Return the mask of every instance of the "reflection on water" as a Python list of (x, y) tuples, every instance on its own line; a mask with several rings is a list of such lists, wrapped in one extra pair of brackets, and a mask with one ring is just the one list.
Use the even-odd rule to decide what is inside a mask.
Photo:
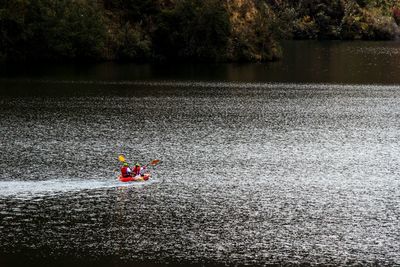
[[(129, 79), (107, 81), (107, 77), (94, 77), (90, 74), (70, 79), (59, 74), (52, 77), (8, 77), (0, 83), (0, 261), (14, 265), (24, 259), (30, 262), (57, 264), (78, 260), (73, 264), (83, 266), (92, 261), (99, 266), (140, 263), (259, 265), (272, 264), (399, 265), (399, 171), (400, 86), (350, 85), (303, 83), (223, 82), (209, 81), (140, 81)], [(163, 162), (150, 170), (154, 175), (150, 184), (121, 185), (117, 180), (119, 153), (124, 153), (128, 159), (145, 163), (157, 158)]]
[(141, 80), (216, 81), (256, 82), (324, 83), (365, 84), (393, 84), (400, 83), (400, 42), (331, 42), (295, 41), (297, 42), (288, 42), (283, 45), (285, 55), (281, 61), (264, 64), (145, 64), (138, 65), (134, 64), (117, 64), (109, 63), (90, 65), (43, 65), (39, 66), (11, 65), (0, 66), (0, 77), (7, 78), (13, 78), (61, 80), (124, 81)]

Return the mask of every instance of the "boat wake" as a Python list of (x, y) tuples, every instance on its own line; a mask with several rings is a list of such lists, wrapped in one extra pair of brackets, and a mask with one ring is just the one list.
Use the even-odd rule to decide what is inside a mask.
[(28, 199), (40, 197), (51, 196), (88, 190), (93, 190), (132, 187), (142, 187), (147, 186), (156, 182), (156, 181), (152, 179), (145, 182), (136, 182), (124, 183), (117, 180), (105, 181), (76, 180), (56, 180), (34, 181), (0, 181), (0, 198), (9, 197), (20, 199)]

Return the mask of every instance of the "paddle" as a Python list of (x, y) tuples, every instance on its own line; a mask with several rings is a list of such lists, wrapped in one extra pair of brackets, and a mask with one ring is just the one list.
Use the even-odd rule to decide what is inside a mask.
[[(147, 164), (143, 166), (147, 167), (148, 165), (155, 166), (161, 161), (159, 159), (155, 159), (151, 161)], [(123, 155), (119, 155), (118, 159), (119, 159), (120, 162), (126, 162), (126, 160), (124, 156)]]
[(119, 159), (120, 162), (126, 162), (126, 160), (124, 156), (123, 155), (119, 155), (118, 159)]
[[(153, 160), (147, 164), (143, 166), (143, 170), (148, 169), (146, 168), (150, 165), (151, 166), (156, 166), (160, 161), (159, 159), (155, 159)], [(141, 175), (144, 176), (144, 174)]]
[[(152, 165), (153, 166), (157, 165), (160, 161), (159, 159), (155, 159), (153, 160), (144, 166)], [(119, 155), (118, 158), (120, 162), (126, 162), (126, 160), (124, 156), (123, 155)]]
[(149, 165), (153, 166), (157, 165), (160, 161), (159, 159), (154, 159), (156, 160), (153, 160), (149, 163), (144, 166), (147, 166)]

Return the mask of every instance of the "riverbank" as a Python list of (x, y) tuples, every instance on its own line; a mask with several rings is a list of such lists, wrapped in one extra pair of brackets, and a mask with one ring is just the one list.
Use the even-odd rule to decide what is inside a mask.
[(350, 40), (393, 40), (399, 36), (400, 6), (393, 0), (378, 1), (319, 1), (313, 4), (300, 2), (295, 4), (288, 0), (276, 1), (243, 1), (237, 0), (221, 3), (217, 0), (195, 1), (190, 0), (178, 1), (165, 0), (155, 1), (134, 0), (129, 2), (109, 0), (93, 1), (33, 1), (24, 0), (20, 1), (3, 1), (0, 5), (0, 59), (4, 61), (24, 62), (29, 61), (56, 61), (60, 62), (77, 61), (97, 62), (103, 61), (148, 62), (261, 62), (279, 60), (283, 55), (280, 39), (327, 39)]
[(273, 37), (259, 5), (252, 1), (245, 4), (240, 1), (233, 1), (222, 4), (218, 0), (195, 1), (146, 1), (140, 0), (128, 1), (71, 1), (55, 2), (50, 0), (38, 1), (7, 1), (0, 4), (0, 54), (4, 60), (21, 61), (47, 60), (54, 61), (102, 61), (107, 60), (139, 62), (186, 61), (206, 62), (225, 61), (269, 61), (278, 59), (281, 55), (279, 46)]

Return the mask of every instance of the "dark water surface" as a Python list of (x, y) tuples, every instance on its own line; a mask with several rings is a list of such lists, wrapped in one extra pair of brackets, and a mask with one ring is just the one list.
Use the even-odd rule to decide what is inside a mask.
[[(97, 83), (106, 81), (110, 82), (121, 81), (129, 82), (134, 81), (172, 81), (200, 81), (209, 82), (213, 81), (246, 82), (326, 83), (365, 84), (400, 84), (400, 42), (345, 42), (341, 41), (331, 42), (297, 41), (284, 43), (284, 56), (281, 61), (265, 64), (143, 64), (139, 65), (106, 63), (93, 65), (82, 64), (78, 65), (71, 65), (37, 64), (33, 66), (24, 64), (0, 66), (0, 73), (2, 78), (15, 79), (24, 79), (67, 81), (83, 81)], [(42, 85), (34, 90), (46, 91), (46, 87)], [(25, 94), (29, 92), (26, 87), (21, 91)], [(112, 93), (117, 93), (121, 90), (118, 89)]]
[[(335, 43), (296, 42), (286, 44), (286, 59), (270, 64), (218, 65), (119, 65), (24, 67), (2, 66), (0, 82), (0, 266), (29, 265), (127, 266), (167, 264), (234, 265), (304, 264), (309, 265), (400, 265), (400, 154), (400, 43)], [(153, 176), (148, 183), (128, 185), (117, 182), (119, 153), (124, 153), (128, 159), (144, 163), (161, 158), (161, 164), (151, 169)]]

